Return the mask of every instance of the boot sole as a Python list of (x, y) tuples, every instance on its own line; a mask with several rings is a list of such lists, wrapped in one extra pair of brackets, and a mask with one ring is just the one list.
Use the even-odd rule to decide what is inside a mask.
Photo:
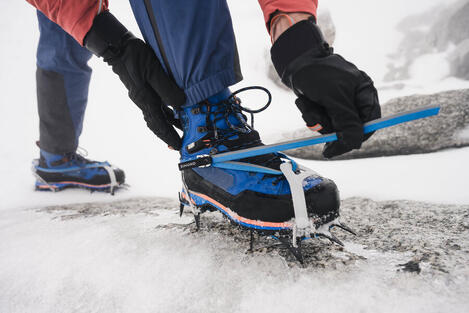
[[(196, 192), (189, 191), (190, 197), (193, 204), (202, 209), (202, 211), (214, 211), (216, 210), (220, 212), (225, 216), (232, 222), (236, 224), (250, 229), (254, 229), (263, 232), (277, 232), (288, 231), (292, 229), (294, 223), (288, 222), (268, 222), (250, 219), (240, 216), (229, 208), (217, 201), (204, 194)], [(182, 198), (182, 204), (187, 207), (189, 206), (189, 200), (185, 192), (181, 192)], [(211, 208), (207, 208), (208, 205)]]
[[(84, 189), (94, 191), (109, 191), (111, 187), (111, 184), (95, 185), (78, 182), (68, 181), (64, 181), (62, 182), (57, 182), (53, 183), (45, 184), (38, 182), (36, 182), (35, 189), (38, 191), (60, 191), (69, 188), (73, 188)], [(114, 188), (117, 189), (123, 185), (120, 184)]]

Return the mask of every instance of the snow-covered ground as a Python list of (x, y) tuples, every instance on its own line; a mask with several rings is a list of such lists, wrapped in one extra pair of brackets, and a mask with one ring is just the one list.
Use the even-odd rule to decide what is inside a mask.
[[(203, 216), (202, 225), (214, 221), (197, 234), (181, 225), (192, 221), (189, 215), (179, 218), (175, 202), (161, 199), (138, 199), (111, 205), (102, 204), (65, 206), (36, 210), (0, 211), (0, 307), (2, 312), (289, 312), (466, 312), (469, 304), (467, 297), (469, 274), (467, 270), (468, 255), (464, 253), (469, 245), (458, 241), (454, 229), (458, 227), (457, 210), (448, 210), (453, 216), (437, 216), (431, 212), (436, 208), (410, 203), (399, 211), (391, 204), (375, 206), (366, 201), (351, 200), (345, 204), (345, 214), (359, 231), (359, 241), (347, 239), (345, 250), (319, 242), (312, 242), (308, 250), (311, 265), (303, 269), (296, 263), (288, 265), (278, 251), (246, 253), (248, 246), (246, 237), (237, 232), (217, 215)], [(415, 236), (415, 248), (419, 250), (425, 242), (431, 250), (429, 258), (421, 263), (422, 274), (398, 272), (398, 265), (410, 261), (414, 253), (389, 250), (400, 243), (391, 241), (396, 238), (404, 238), (403, 246), (414, 246), (408, 232), (413, 227), (399, 227), (402, 219), (414, 217), (413, 223), (419, 232)], [(443, 242), (432, 228), (437, 220), (446, 220), (449, 225)], [(386, 211), (396, 212), (392, 218), (381, 213)], [(370, 230), (381, 237), (381, 242), (370, 235)], [(374, 221), (383, 222), (374, 227), (367, 227)], [(455, 252), (447, 255), (445, 248)], [(454, 244), (459, 244), (459, 250), (454, 250)]]
[[(410, 258), (396, 252), (371, 252), (349, 242), (347, 248), (368, 258), (340, 268), (287, 268), (284, 259), (275, 255), (245, 255), (244, 250), (229, 237), (214, 233), (193, 235), (186, 231), (155, 229), (157, 225), (186, 222), (177, 218), (174, 201), (160, 208), (156, 204), (150, 205), (148, 210), (90, 216), (80, 213), (77, 218), (63, 220), (60, 213), (38, 210), (42, 206), (92, 202), (108, 202), (138, 197), (175, 197), (180, 185), (176, 152), (170, 151), (147, 130), (139, 111), (128, 98), (120, 82), (101, 60), (94, 58), (90, 63), (94, 70), (87, 113), (81, 143), (94, 159), (106, 159), (125, 169), (130, 189), (114, 196), (71, 190), (55, 194), (34, 192), (30, 164), (37, 155), (38, 124), (35, 95), (35, 51), (38, 35), (35, 11), (24, 1), (1, 1), (0, 7), (0, 178), (0, 312), (244, 312), (248, 311), (277, 312), (288, 310), (343, 312), (463, 312), (469, 310), (468, 301), (459, 295), (468, 294), (468, 284), (453, 276), (418, 276), (414, 274), (397, 274), (393, 265)], [(329, 8), (337, 28), (336, 50), (368, 72), (382, 88), (381, 100), (412, 93), (428, 93), (448, 89), (469, 88), (469, 82), (445, 77), (446, 66), (440, 56), (424, 56), (412, 66), (413, 78), (403, 83), (405, 88), (395, 89), (381, 81), (386, 71), (387, 55), (393, 51), (401, 36), (392, 28), (403, 16), (449, 1), (425, 0), (383, 2), (370, 0), (349, 1), (329, 0), (320, 3)], [(306, 165), (335, 180), (343, 198), (359, 196), (379, 200), (410, 200), (449, 204), (469, 205), (467, 186), (469, 147), (430, 154), (348, 161), (326, 162), (306, 161)], [(272, 91), (274, 98), (272, 106), (256, 118), (256, 125), (268, 142), (275, 141), (275, 134), (301, 127), (303, 122), (293, 103), (294, 97), (267, 80), (267, 70), (269, 39), (256, 1), (230, 1), (245, 80), (233, 88), (256, 84), (264, 85)], [(135, 33), (139, 33), (127, 2), (112, 0), (110, 9)], [(242, 98), (247, 105), (263, 101), (263, 96), (249, 95)], [(120, 204), (109, 204), (115, 209)]]

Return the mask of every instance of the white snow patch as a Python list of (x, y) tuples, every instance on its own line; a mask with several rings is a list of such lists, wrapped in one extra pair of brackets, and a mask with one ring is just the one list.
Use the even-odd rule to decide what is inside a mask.
[(445, 78), (450, 74), (450, 65), (447, 59), (447, 52), (441, 53), (426, 54), (421, 56), (414, 60), (409, 70), (410, 74), (413, 79), (418, 81), (423, 84), (432, 83), (440, 81)]
[(428, 81), (427, 83), (423, 83), (417, 80), (412, 79), (377, 85), (380, 100), (383, 105), (388, 101), (394, 98), (417, 94), (426, 95), (450, 90), (465, 89), (469, 89), (469, 81), (460, 79), (453, 77), (447, 77), (438, 81)]
[(353, 265), (326, 271), (314, 268), (286, 267), (282, 258), (271, 254), (250, 256), (231, 239), (211, 233), (206, 236), (198, 236), (179, 231), (156, 230), (155, 226), (169, 221), (180, 222), (176, 211), (161, 216), (133, 215), (83, 218), (63, 221), (59, 219), (52, 220), (49, 214), (21, 210), (0, 212), (0, 311), (9, 313), (22, 312), (218, 312), (283, 312), (287, 311), (320, 312), (417, 312), (465, 311), (468, 301), (454, 283), (435, 278), (431, 279), (412, 274), (396, 273), (396, 265), (405, 261), (405, 255), (368, 251), (357, 245), (348, 242), (345, 247), (364, 255), (369, 259)]
[(394, 200), (401, 199), (452, 204), (469, 204), (469, 196), (466, 179), (469, 175), (469, 167), (467, 163), (469, 156), (469, 148), (460, 148), (429, 154), (403, 156), (383, 157), (364, 159), (326, 162), (322, 161), (297, 160), (301, 163), (334, 180), (339, 187), (341, 198), (356, 196), (368, 197), (377, 200)]
[(469, 127), (466, 128), (462, 130), (457, 134), (456, 135), (457, 138), (462, 139), (469, 139)]

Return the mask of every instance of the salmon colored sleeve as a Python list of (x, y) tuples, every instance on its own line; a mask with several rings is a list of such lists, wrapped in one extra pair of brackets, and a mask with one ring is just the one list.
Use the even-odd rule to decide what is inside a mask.
[(108, 8), (108, 0), (25, 0), (38, 9), (52, 21), (59, 25), (68, 33), (72, 36), (83, 46), (83, 39), (91, 27), (95, 16)]
[(258, 0), (264, 15), (265, 22), (268, 30), (269, 30), (269, 24), (271, 19), (271, 15), (276, 11), (289, 12), (299, 12), (310, 13), (316, 17), (316, 13), (318, 5), (318, 0)]

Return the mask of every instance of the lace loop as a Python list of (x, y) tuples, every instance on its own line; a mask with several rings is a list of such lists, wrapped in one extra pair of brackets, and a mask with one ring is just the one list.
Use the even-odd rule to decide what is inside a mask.
[[(213, 140), (211, 140), (211, 144), (215, 146), (219, 143), (222, 143), (225, 139), (233, 136), (239, 133), (248, 133), (254, 129), (254, 114), (264, 111), (271, 103), (272, 97), (270, 92), (266, 88), (259, 86), (251, 86), (242, 88), (234, 92), (226, 99), (214, 104), (207, 101), (202, 102), (206, 109), (206, 125), (213, 133)], [(268, 100), (266, 104), (259, 109), (254, 110), (241, 105), (241, 100), (236, 95), (247, 90), (263, 90), (268, 96)], [(228, 127), (228, 129), (224, 129), (217, 127), (217, 122), (223, 119)], [(247, 119), (243, 112), (249, 113), (251, 117), (251, 125), (247, 124)], [(230, 117), (234, 117), (239, 124), (239, 126), (230, 121)]]
[[(248, 86), (250, 87), (245, 87), (233, 92), (230, 98), (236, 98), (239, 102), (238, 104), (241, 110), (252, 114), (259, 113), (265, 110), (269, 106), (270, 106), (272, 100), (272, 96), (269, 90), (264, 87), (260, 86)], [(236, 97), (235, 96), (240, 93), (245, 91), (252, 90), (257, 90), (255, 89), (264, 91), (267, 95), (268, 96), (268, 100), (266, 104), (262, 107), (260, 109), (254, 110), (241, 106), (241, 101)]]

